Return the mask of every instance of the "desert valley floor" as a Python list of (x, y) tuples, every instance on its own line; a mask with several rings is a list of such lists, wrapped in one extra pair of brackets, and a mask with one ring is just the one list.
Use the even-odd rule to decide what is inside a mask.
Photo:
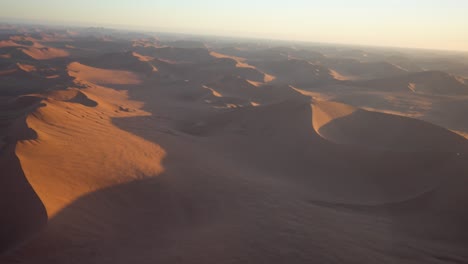
[(430, 51), (230, 39), (163, 34), (155, 35), (98, 28), (75, 28), (71, 29), (2, 25), (0, 31), (0, 263), (365, 263), (468, 263), (468, 54)]

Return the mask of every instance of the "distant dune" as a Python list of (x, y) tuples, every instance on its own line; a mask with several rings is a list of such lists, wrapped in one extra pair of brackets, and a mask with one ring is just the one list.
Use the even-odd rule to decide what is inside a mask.
[(468, 87), (456, 77), (446, 73), (438, 71), (426, 71), (424, 72), (412, 73), (395, 77), (358, 82), (354, 83), (359, 86), (374, 88), (379, 90), (392, 91), (406, 91), (418, 93), (435, 94), (447, 94), (451, 95), (456, 94), (460, 94), (468, 95)]
[(328, 58), (323, 60), (323, 64), (328, 67), (332, 70), (343, 76), (347, 76), (347, 79), (370, 79), (381, 78), (405, 74), (408, 71), (403, 68), (384, 61), (378, 62), (361, 62), (357, 60), (352, 59), (334, 58)]
[(468, 144), (465, 138), (459, 136), (445, 129), (422, 121), (409, 119), (404, 117), (372, 112), (354, 108), (343, 104), (332, 102), (318, 102), (314, 104), (314, 127), (319, 134), (327, 139), (337, 143), (355, 145), (369, 148), (380, 149), (406, 151), (429, 151), (452, 152), (462, 152), (468, 150)]
[(306, 87), (321, 84), (332, 83), (336, 80), (328, 68), (303, 60), (293, 59), (289, 59), (287, 60), (258, 62), (254, 64), (258, 68), (276, 77), (274, 80), (277, 83), (283, 83)]
[(141, 73), (147, 74), (153, 72), (154, 70), (150, 57), (131, 52), (126, 52), (124, 53), (120, 52), (118, 53), (109, 53), (99, 56), (85, 59), (81, 59), (80, 62), (86, 65), (98, 68), (114, 69), (125, 70), (130, 70)]
[(63, 50), (54, 48), (46, 47), (42, 48), (34, 48), (22, 49), (23, 52), (34, 59), (39, 60), (44, 60), (63, 57), (68, 57), (69, 53)]

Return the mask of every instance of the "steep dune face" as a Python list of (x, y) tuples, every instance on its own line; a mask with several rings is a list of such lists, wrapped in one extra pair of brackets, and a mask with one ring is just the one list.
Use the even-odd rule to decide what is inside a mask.
[(468, 150), (468, 145), (466, 139), (443, 128), (421, 121), (398, 116), (363, 110), (339, 103), (322, 101), (314, 103), (313, 108), (314, 108), (313, 125), (316, 131), (322, 136), (327, 139), (337, 143), (355, 145), (369, 148), (404, 151), (436, 151), (459, 152)]
[(47, 221), (47, 213), (41, 201), (27, 180), (25, 176), (20, 163), (14, 152), (14, 144), (10, 143), (1, 147), (0, 161), (0, 165), (2, 169), (0, 180), (0, 208), (2, 215), (0, 222), (0, 253), (4, 253), (6, 250), (11, 249), (25, 242), (44, 227)]
[(47, 219), (47, 215), (44, 206), (27, 180), (25, 176), (21, 165), (15, 153), (15, 145), (18, 140), (34, 140), (37, 135), (26, 125), (25, 116), (33, 109), (39, 105), (40, 99), (33, 97), (23, 97), (0, 106), (0, 166), (1, 170), (0, 185), (0, 210), (2, 213), (0, 220), (0, 253), (19, 245), (30, 238), (45, 226)]

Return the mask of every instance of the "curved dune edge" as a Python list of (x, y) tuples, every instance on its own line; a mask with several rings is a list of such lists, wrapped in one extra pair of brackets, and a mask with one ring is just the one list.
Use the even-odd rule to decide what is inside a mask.
[(33, 96), (23, 96), (10, 101), (1, 106), (0, 120), (2, 127), (6, 127), (0, 138), (0, 166), (2, 169), (0, 173), (0, 209), (3, 213), (0, 222), (0, 253), (4, 253), (17, 247), (29, 239), (43, 229), (47, 221), (47, 213), (41, 201), (27, 180), (18, 158), (15, 152), (15, 145), (18, 140), (32, 139), (36, 137), (35, 133), (27, 127), (25, 120), (27, 113), (33, 111), (40, 103), (40, 98)]
[[(79, 197), (83, 195), (105, 187), (138, 179), (148, 176), (157, 175), (163, 171), (162, 161), (166, 152), (159, 146), (122, 130), (112, 124), (112, 118), (149, 115), (138, 109), (141, 103), (126, 100), (125, 93), (102, 87), (97, 86), (85, 89), (81, 92), (67, 91), (73, 95), (69, 99), (62, 91), (61, 96), (53, 96), (44, 100), (45, 106), (39, 108), (27, 117), (27, 125), (37, 133), (37, 139), (19, 141), (16, 147), (16, 153), (25, 172), (26, 177), (46, 207), (49, 217), (53, 217), (57, 212)], [(91, 107), (86, 104), (90, 101), (96, 102), (97, 106)], [(70, 102), (78, 96), (83, 98), (79, 98), (78, 103)]]
[(315, 130), (320, 136), (335, 143), (360, 146), (367, 148), (398, 151), (431, 151), (454, 152), (465, 152), (468, 148), (468, 144), (465, 138), (451, 131), (424, 121), (401, 116), (384, 113), (368, 111), (337, 102), (327, 101), (317, 101), (312, 104), (313, 114), (312, 123)]

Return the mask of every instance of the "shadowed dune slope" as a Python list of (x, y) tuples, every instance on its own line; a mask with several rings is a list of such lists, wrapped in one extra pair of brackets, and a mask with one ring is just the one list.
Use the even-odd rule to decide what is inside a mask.
[(80, 62), (84, 64), (84, 65), (111, 70), (120, 70), (133, 71), (141, 73), (149, 73), (153, 71), (153, 68), (150, 62), (142, 60), (142, 58), (149, 60), (149, 57), (138, 57), (133, 54), (133, 52), (122, 52), (118, 53), (110, 53), (90, 58), (81, 59)]
[(20, 97), (20, 98), (0, 106), (0, 166), (1, 170), (0, 175), (0, 210), (1, 214), (0, 221), (0, 253), (19, 245), (30, 238), (45, 226), (47, 219), (47, 215), (44, 206), (27, 180), (25, 176), (21, 165), (15, 153), (15, 145), (18, 140), (34, 140), (37, 136), (34, 131), (29, 128), (25, 122), (25, 118), (28, 112), (39, 106), (40, 99), (35, 97)]
[(25, 176), (20, 163), (14, 152), (14, 143), (3, 146), (0, 150), (0, 165), (2, 169), (0, 180), (0, 208), (2, 215), (0, 222), (0, 253), (19, 245), (27, 240), (40, 231), (45, 225), (47, 221), (47, 213), (41, 201), (27, 180)]
[[(230, 149), (230, 158), (238, 160), (242, 164), (255, 164), (255, 168), (285, 181), (299, 183), (310, 187), (310, 192), (319, 200), (349, 203), (379, 204), (405, 200), (419, 195), (434, 188), (447, 172), (460, 174), (457, 168), (451, 168), (449, 164), (456, 161), (458, 148), (446, 153), (436, 151), (410, 152), (393, 149), (387, 150), (371, 149), (367, 146), (373, 144), (372, 139), (356, 146), (336, 144), (317, 134), (313, 127), (312, 106), (306, 101), (291, 100), (286, 102), (252, 108), (240, 109), (212, 117), (206, 120), (199, 120), (181, 127), (182, 131), (190, 134), (207, 138)], [(444, 142), (449, 142), (458, 136), (448, 132), (440, 134), (437, 140)], [(410, 118), (408, 122), (400, 121), (401, 125), (412, 125), (412, 121), (419, 122)], [(441, 164), (433, 169), (426, 164)], [(385, 116), (387, 120), (392, 121), (391, 117)], [(428, 128), (438, 130), (437, 126)], [(345, 106), (345, 110), (354, 109)]]

